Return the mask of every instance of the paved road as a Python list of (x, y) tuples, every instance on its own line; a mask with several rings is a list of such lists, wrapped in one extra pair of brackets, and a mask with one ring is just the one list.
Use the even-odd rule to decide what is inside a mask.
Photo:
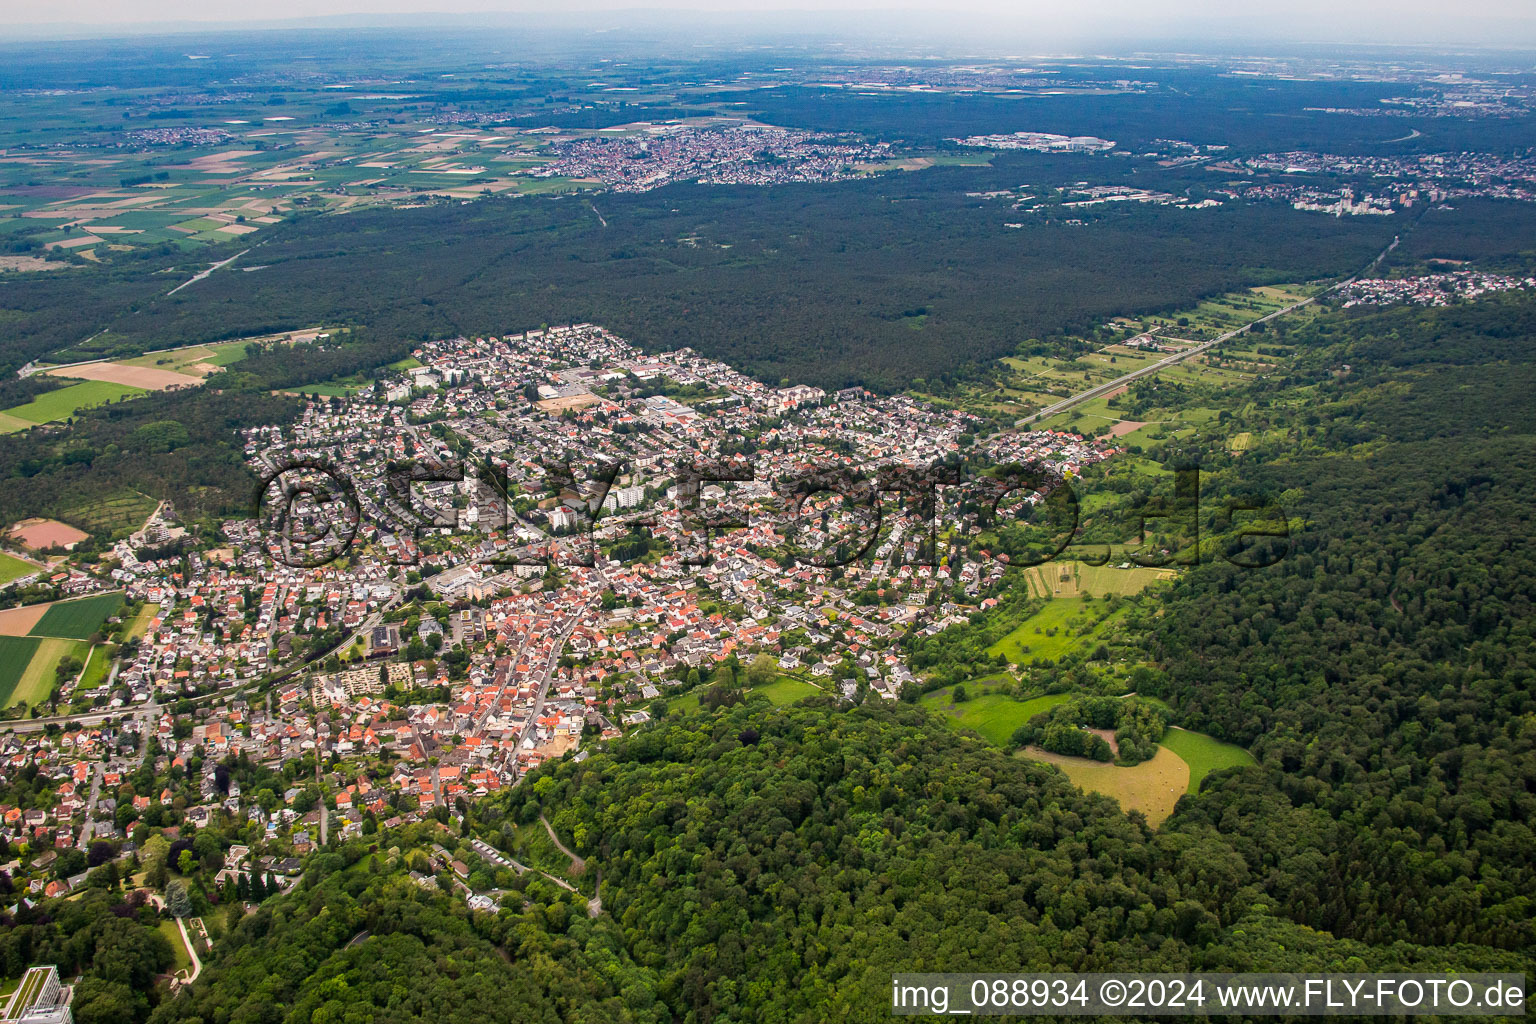
[(250, 251), (248, 248), (223, 261), (214, 264), (166, 293), (167, 297), (190, 285), (207, 278), (215, 271), (233, 262)]
[(1333, 285), (1316, 295), (1265, 315), (1209, 341), (1169, 356), (1155, 363), (1086, 390), (1042, 409), (1015, 422), (1015, 427), (1021, 428), (1112, 392), (1130, 383), (1200, 354), (1260, 324), (1316, 302), (1321, 297), (1351, 283), (1378, 265), (1399, 244), (1400, 236), (1396, 236), (1387, 247), (1359, 272)]
[(321, 792), (321, 797), (318, 803), (320, 830), (320, 845), (323, 849), (328, 846), (328, 810), (325, 800), (325, 792), (321, 768), (322, 758), (317, 748), (315, 760), (315, 773), (317, 788)]
[(84, 848), (89, 845), (94, 833), (95, 821), (93, 817), (100, 791), (106, 767), (104, 762), (97, 762), (86, 802), (86, 819), (81, 831), (77, 846)]
[(556, 642), (551, 645), (550, 653), (546, 661), (538, 693), (528, 718), (519, 736), (516, 749), (520, 749), (535, 727), (535, 723), (541, 714), (554, 673), (554, 668), (566, 643), (590, 605), (582, 605), (573, 611), (566, 623), (561, 629)]
[(544, 815), (540, 814), (539, 818), (552, 842), (560, 852), (570, 859), (572, 874), (581, 874), (585, 868), (585, 861), (574, 853), (563, 844)]
[[(487, 705), (486, 709), (475, 722), (471, 730), (471, 735), (479, 735), (484, 729), (491, 716), (496, 712), (501, 699), (509, 689), (516, 690), (509, 674), (507, 685), (498, 690), (497, 697)], [(530, 636), (525, 634), (516, 652), (513, 656), (510, 663), (513, 667), (521, 663)]]
[(201, 972), (202, 964), (186, 928), (184, 918), (176, 918), (182, 940), (190, 957), (192, 965), (192, 971), (182, 984), (189, 985), (194, 982)]

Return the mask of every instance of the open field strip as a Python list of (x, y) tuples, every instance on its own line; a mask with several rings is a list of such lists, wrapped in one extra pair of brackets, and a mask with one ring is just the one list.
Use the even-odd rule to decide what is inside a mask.
[(1034, 748), (1019, 751), (1019, 756), (1056, 765), (1078, 788), (1112, 797), (1127, 811), (1139, 810), (1153, 827), (1159, 825), (1171, 815), (1179, 798), (1189, 790), (1190, 768), (1186, 762), (1166, 747), (1159, 747), (1155, 756), (1147, 761), (1128, 767), (1056, 754)]
[(24, 421), (34, 425), (68, 419), (80, 411), (148, 393), (148, 389), (104, 380), (87, 380), (80, 383), (44, 393), (32, 401), (3, 411), (5, 416)]

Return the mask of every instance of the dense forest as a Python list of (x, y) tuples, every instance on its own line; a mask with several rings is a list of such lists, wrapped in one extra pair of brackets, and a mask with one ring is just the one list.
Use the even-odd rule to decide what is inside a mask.
[[(1166, 727), (1166, 713), (1157, 706), (1134, 697), (1089, 696), (1066, 702), (1038, 715), (1015, 732), (1011, 742), (1016, 746), (1037, 745), (1047, 751), (1074, 756), (1087, 756), (1099, 761), (1115, 760), (1124, 765), (1137, 764), (1154, 756)], [(1113, 745), (1103, 736), (1101, 732), (1113, 733)]]
[[(1083, 795), (1052, 769), (958, 735), (917, 708), (889, 704), (842, 711), (823, 701), (781, 710), (754, 696), (728, 710), (669, 720), (599, 749), (584, 764), (564, 763), (472, 811), (469, 827), (502, 846), (513, 827), (545, 813), (602, 871), (602, 912), (590, 918), (580, 897), (524, 875), (500, 915), (466, 912), (458, 898), (428, 894), (405, 877), (385, 835), (372, 856), (360, 842), (311, 858), (308, 876), (292, 894), (272, 898), (238, 925), (187, 997), (162, 1003), (153, 1022), (343, 1022), (366, 1006), (369, 1019), (390, 1024), (443, 1019), (454, 1012), (485, 1021), (800, 1022), (884, 1020), (893, 970), (1304, 969), (1518, 968), (1520, 956), (1484, 948), (1375, 947), (1290, 923), (1230, 838), (1196, 818), (1156, 833), (1103, 797)], [(407, 831), (398, 838), (407, 849), (422, 838)], [(438, 829), (441, 842), (455, 843), (457, 830)]]
[[(773, 384), (786, 380), (835, 387), (858, 383), (884, 389), (954, 379), (1037, 338), (1085, 328), (1113, 314), (1175, 309), (1208, 294), (1244, 285), (1336, 275), (1358, 270), (1390, 240), (1394, 227), (1370, 218), (1323, 218), (1276, 205), (1231, 205), (1200, 211), (1129, 204), (1079, 223), (1034, 222), (1011, 230), (1012, 210), (965, 193), (1014, 186), (1043, 172), (1038, 157), (1008, 156), (992, 167), (947, 167), (832, 184), (768, 188), (680, 185), (638, 195), (487, 200), (411, 210), (365, 210), (342, 216), (311, 216), (281, 227), (235, 266), (168, 297), (169, 285), (192, 275), (185, 256), (147, 253), (107, 268), (81, 268), (0, 288), (0, 311), (13, 326), (7, 353), (15, 365), (53, 351), (68, 360), (339, 323), (367, 326), (375, 338), (399, 345), (428, 337), (508, 333), (547, 323), (597, 321), (650, 350), (691, 346)], [(1195, 186), (1184, 172), (1133, 171), (1101, 158), (1094, 177), (1183, 190)], [(1063, 158), (1052, 174), (1089, 174), (1082, 161)]]
[(975, 95), (962, 93), (834, 90), (805, 86), (764, 89), (743, 94), (738, 98), (767, 122), (826, 131), (845, 130), (851, 125), (876, 136), (932, 144), (951, 138), (976, 134), (1034, 131), (1100, 136), (1131, 148), (1151, 146), (1161, 140), (1190, 138), (1193, 125), (1199, 125), (1198, 142), (1227, 144), (1243, 154), (1298, 149), (1396, 154), (1418, 152), (1470, 150), (1518, 151), (1528, 146), (1534, 129), (1531, 116), (1479, 121), (1457, 118), (1425, 118), (1415, 124), (1422, 131), (1409, 139), (1397, 119), (1341, 114), (1321, 108), (1377, 107), (1383, 98), (1401, 94), (1398, 84), (1383, 82), (1241, 80), (1229, 75), (1211, 76), (1205, 69), (1160, 67), (1157, 86), (1120, 93), (1070, 88), (1072, 73), (1060, 76), (1061, 87), (1032, 95)]
[[(352, 843), (336, 852), (315, 855), (301, 884), (288, 895), (272, 898), (244, 918), (211, 956), (203, 977), (186, 995), (162, 1003), (150, 1019), (155, 1024), (222, 1021), (237, 1024), (338, 1024), (366, 1018), (379, 1024), (429, 1024), (451, 1020), (544, 1024), (629, 1020), (661, 1023), (666, 1017), (624, 1009), (618, 997), (628, 966), (609, 929), (593, 924), (552, 885), (534, 881), (520, 914), (471, 914), (460, 899), (413, 882), (401, 857)], [(646, 1003), (638, 989), (625, 990), (635, 1011)]]
[(0, 968), (8, 977), (19, 977), (31, 964), (52, 963), (66, 978), (79, 972), (72, 999), (73, 1018), (81, 1024), (127, 1024), (145, 1019), (161, 992), (155, 985), (156, 976), (169, 969), (173, 960), (171, 945), (158, 929), (158, 912), (144, 901), (142, 894), (127, 898), (112, 887), (92, 887), (73, 900), (51, 900), (37, 907), (21, 907), (14, 913), (0, 914)]
[(1530, 534), (1536, 380), (1536, 302), (1511, 297), (1441, 310), (1403, 308), (1321, 320), (1292, 336), (1310, 349), (1290, 378), (1254, 385), (1259, 402), (1306, 395), (1305, 407), (1281, 413), (1296, 429), (1244, 458), (1244, 484), (1288, 496), (1288, 505), (1305, 520), (1288, 557), (1260, 572), (1216, 562), (1186, 573), (1169, 593), (1153, 645), (1165, 669), (1153, 691), (1176, 702), (1186, 724), (1252, 746), (1270, 772), (1261, 786), (1250, 777), (1218, 784), (1188, 814), (1242, 832), (1247, 862), (1272, 876), (1274, 893), (1297, 921), (1370, 941), (1481, 942), (1530, 951), (1536, 943), (1536, 920), (1531, 916), (1536, 775), (1535, 541)]
[(0, 438), (0, 517), (8, 522), (35, 515), (71, 516), (72, 511), (129, 492), (141, 492), (157, 500), (171, 500), (186, 517), (235, 515), (250, 509), (258, 481), (245, 462), (241, 428), (293, 419), (302, 405), (298, 398), (272, 394), (262, 379), (236, 372), (213, 386), (192, 391), (151, 393), (135, 400), (86, 409), (64, 425), (38, 428)]

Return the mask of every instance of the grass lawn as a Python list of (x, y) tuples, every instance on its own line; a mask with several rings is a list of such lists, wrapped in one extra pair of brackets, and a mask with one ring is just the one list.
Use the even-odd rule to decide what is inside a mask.
[(152, 620), (159, 612), (159, 604), (145, 603), (139, 612), (126, 625), (124, 639), (135, 639), (143, 636)]
[(169, 943), (174, 955), (173, 970), (179, 971), (185, 969), (190, 970), (191, 962), (189, 953), (182, 940), (179, 928), (174, 920), (160, 921), (157, 928)]
[(29, 970), (19, 981), (18, 979), (17, 988), (21, 990), (15, 994), (19, 997), (19, 1003), (24, 1005), (34, 1000), (40, 995), (46, 979), (45, 971), (39, 969)]
[(1122, 559), (1111, 558), (1110, 562), (1100, 567), (1073, 560), (1057, 560), (1023, 570), (1031, 596), (1074, 598), (1084, 595), (1101, 597), (1111, 594), (1126, 596), (1138, 594), (1154, 583), (1177, 575), (1173, 570), (1147, 568), (1133, 565), (1130, 569), (1119, 569)]
[(333, 383), (318, 383), (286, 389), (287, 393), (304, 396), (317, 395), (324, 397), (346, 397), (361, 389), (362, 385), (352, 385)]
[(1173, 727), (1165, 731), (1162, 745), (1184, 760), (1189, 766), (1188, 792), (1197, 792), (1200, 783), (1210, 772), (1226, 768), (1256, 764), (1255, 760), (1248, 751), (1238, 746), (1220, 741), (1201, 733)]
[(90, 380), (44, 393), (32, 402), (6, 410), (4, 415), (36, 424), (67, 419), (82, 409), (98, 406), (130, 397), (136, 397), (147, 393), (145, 389), (103, 381)]
[(211, 353), (211, 357), (203, 360), (211, 364), (221, 366), (228, 366), (247, 357), (246, 349), (247, 341), (234, 341), (205, 346)]
[(27, 637), (0, 636), (0, 707), (8, 707), (21, 698), (18, 692), (23, 677), (41, 642), (35, 638)]
[(788, 705), (824, 692), (819, 687), (787, 675), (780, 677), (773, 682), (760, 687), (753, 688), (751, 692), (764, 695), (777, 706)]
[(104, 621), (118, 610), (124, 600), (121, 592), (113, 592), (75, 600), (58, 602), (51, 605), (38, 622), (29, 632), (29, 636), (50, 637), (59, 637), (83, 640), (88, 638), (99, 629)]
[(94, 690), (104, 683), (109, 673), (112, 659), (105, 645), (95, 645), (91, 648), (81, 679), (80, 690)]
[(0, 552), (0, 584), (6, 583), (26, 575), (40, 571), (38, 567), (13, 556)]
[[(571, 874), (572, 862), (555, 847), (543, 825), (536, 820), (527, 824), (516, 826), (513, 842), (513, 858), (536, 869), (547, 872), (557, 877), (566, 878)], [(487, 862), (487, 867), (495, 868), (494, 864)]]
[(939, 714), (952, 726), (967, 728), (979, 733), (989, 742), (999, 746), (1007, 744), (1016, 730), (1034, 716), (1071, 699), (1071, 694), (1051, 694), (1023, 700), (1000, 694), (984, 693), (975, 696), (975, 684), (965, 684), (971, 699), (959, 704), (951, 704), (952, 690), (948, 688), (925, 695), (919, 704)]
[(666, 699), (669, 714), (673, 710), (690, 713), (699, 709), (700, 703), (700, 697), (707, 686), (701, 685), (675, 699)]
[(146, 367), (194, 375), (195, 371), (188, 369), (195, 364), (204, 363), (219, 366), (227, 366), (246, 357), (246, 340), (207, 344), (200, 344), (150, 351), (138, 356), (114, 360), (123, 365)]
[(1171, 814), (1179, 798), (1188, 790), (1190, 770), (1185, 762), (1166, 747), (1160, 747), (1153, 759), (1131, 767), (1124, 767), (1077, 757), (1070, 757), (1036, 750), (1020, 751), (1018, 755), (1057, 765), (1079, 788), (1113, 797), (1125, 811), (1140, 810), (1151, 825), (1159, 825)]
[[(778, 679), (762, 686), (752, 688), (747, 692), (765, 695), (776, 706), (783, 706), (827, 692), (816, 686), (793, 676), (781, 675)], [(674, 699), (663, 696), (669, 712), (694, 712), (700, 707), (700, 699), (711, 684), (705, 683)]]
[(152, 351), (140, 356), (118, 360), (123, 365), (143, 367), (186, 373), (189, 366), (202, 361), (212, 361), (215, 355), (214, 350), (202, 345), (193, 345), (174, 349)]

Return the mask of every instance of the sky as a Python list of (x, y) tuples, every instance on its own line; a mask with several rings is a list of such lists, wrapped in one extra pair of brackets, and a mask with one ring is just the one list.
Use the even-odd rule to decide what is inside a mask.
[(4, 0), (5, 14), (0, 24), (32, 35), (50, 25), (106, 31), (118, 27), (160, 29), (261, 26), (292, 19), (343, 18), (347, 24), (362, 24), (409, 15), (526, 15), (540, 20), (565, 17), (590, 26), (607, 12), (624, 11), (617, 21), (631, 21), (647, 7), (664, 11), (669, 20), (691, 14), (710, 21), (739, 19), (791, 29), (856, 28), (862, 16), (887, 33), (905, 28), (920, 36), (926, 29), (940, 28), (950, 34), (973, 32), (980, 38), (1014, 37), (1084, 41), (1096, 38), (1202, 38), (1367, 43), (1414, 43), (1516, 47), (1536, 45), (1536, 2), (1529, 0), (1264, 0), (1260, 3), (1226, 0), (887, 0), (656, 0), (631, 4), (619, 0), (487, 0), (264, 0), (258, 5), (246, 0), (54, 0), (44, 3)]

